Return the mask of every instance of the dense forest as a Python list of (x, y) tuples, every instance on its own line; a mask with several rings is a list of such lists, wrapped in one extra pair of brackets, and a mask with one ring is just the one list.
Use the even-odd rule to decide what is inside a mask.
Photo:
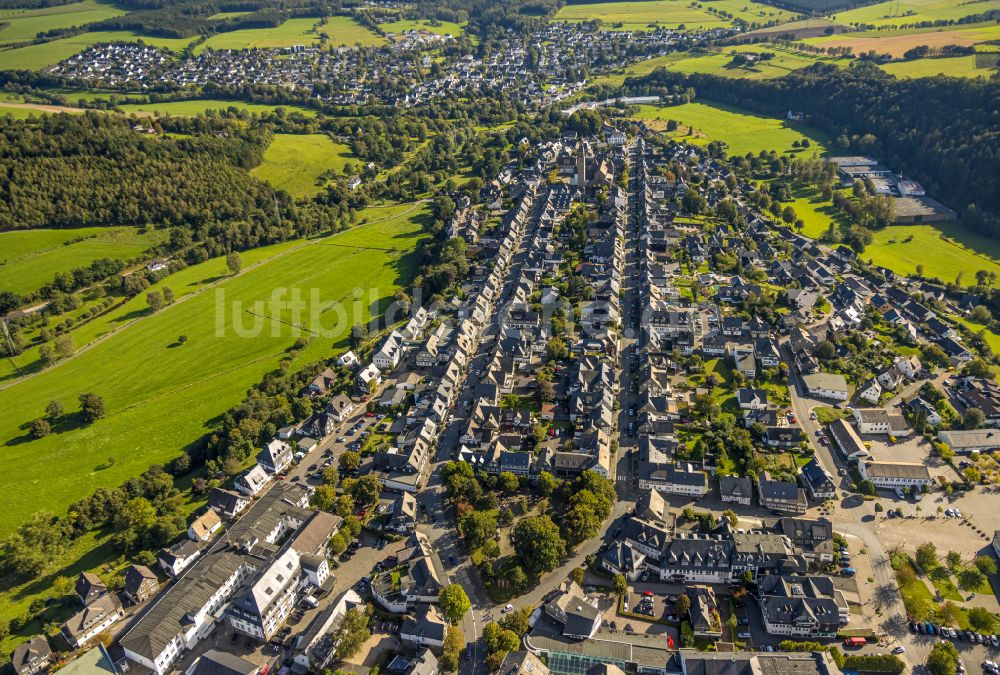
[(802, 111), (809, 116), (809, 124), (832, 136), (832, 152), (873, 155), (886, 165), (921, 182), (932, 196), (961, 212), (964, 224), (988, 236), (1000, 235), (1000, 190), (995, 179), (1000, 173), (1000, 90), (995, 79), (934, 77), (899, 80), (870, 64), (861, 63), (848, 69), (819, 64), (774, 80), (733, 79), (701, 74), (686, 76), (660, 69), (645, 77), (626, 79), (626, 90), (668, 94), (682, 87), (692, 88), (698, 97), (734, 105), (780, 118), (790, 110)]
[(230, 247), (243, 248), (285, 238), (268, 231), (277, 227), (278, 196), (269, 186), (251, 177), (246, 170), (258, 164), (270, 140), (269, 133), (216, 120), (175, 120), (180, 137), (136, 132), (131, 126), (137, 123), (115, 115), (88, 113), (81, 115), (46, 115), (26, 121), (0, 120), (0, 230), (39, 227), (75, 227), (110, 224), (180, 226), (191, 229), (197, 238), (225, 239)]

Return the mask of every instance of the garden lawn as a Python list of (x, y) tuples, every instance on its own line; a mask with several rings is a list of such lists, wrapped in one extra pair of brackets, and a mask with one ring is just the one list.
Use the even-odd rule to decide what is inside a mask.
[(900, 584), (900, 590), (907, 614), (917, 620), (926, 620), (932, 616), (935, 611), (937, 605), (931, 592), (922, 578), (917, 577), (909, 584)]
[[(143, 293), (122, 307), (73, 333), (78, 345), (87, 343), (86, 334), (120, 325), (119, 331), (36, 376), (11, 383), (0, 391), (0, 440), (6, 444), (6, 457), (19, 468), (5, 479), (8, 497), (0, 521), (0, 538), (39, 508), (62, 513), (70, 502), (90, 494), (98, 485), (112, 486), (174, 456), (220, 423), (219, 416), (280, 360), (298, 337), (293, 325), (316, 334), (296, 363), (330, 357), (345, 346), (350, 325), (382, 310), (398, 287), (412, 279), (417, 263), (412, 250), (420, 236), (425, 207), (369, 209), (362, 214), (373, 222), (330, 237), (289, 243), (244, 254), (244, 272), (228, 278), (224, 259), (216, 258), (188, 268), (158, 284), (171, 286), (182, 300), (150, 316)], [(25, 425), (42, 415), (47, 401), (60, 399), (69, 413), (48, 436), (34, 441), (27, 434)], [(78, 396), (89, 391), (104, 397), (108, 416), (88, 426), (77, 425)], [(273, 292), (285, 300), (301, 297), (301, 312), (267, 303)], [(365, 290), (356, 301), (353, 295), (356, 288)], [(180, 334), (189, 337), (185, 345), (178, 344)]]
[(285, 191), (294, 197), (315, 195), (321, 188), (316, 182), (318, 177), (330, 168), (341, 172), (346, 162), (352, 158), (351, 150), (347, 146), (334, 142), (325, 134), (296, 135), (292, 134), (275, 134), (271, 143), (264, 155), (263, 163), (251, 171), (251, 174), (277, 188)]
[(99, 2), (92, 0), (85, 0), (81, 2), (29, 10), (23, 9), (0, 10), (0, 24), (6, 24), (0, 31), (0, 43), (20, 42), (33, 40), (41, 32), (80, 26), (125, 14), (125, 12), (109, 3)]
[(163, 38), (142, 36), (130, 31), (111, 31), (107, 32), (88, 32), (44, 43), (0, 52), (0, 70), (40, 70), (66, 59), (96, 44), (119, 41), (135, 42), (141, 39), (147, 44), (176, 51), (181, 50), (196, 38)]
[(190, 99), (192, 100), (136, 104), (125, 104), (120, 107), (126, 113), (139, 113), (182, 116), (196, 116), (211, 110), (226, 110), (233, 108), (244, 111), (263, 114), (271, 113), (280, 108), (289, 113), (296, 112), (312, 117), (316, 115), (316, 111), (307, 107), (297, 106), (278, 106), (266, 104), (248, 103), (243, 101), (216, 99)]
[[(729, 155), (733, 156), (763, 150), (774, 150), (780, 153), (797, 153), (801, 156), (808, 157), (815, 153), (823, 154), (825, 137), (819, 132), (799, 124), (760, 115), (734, 107), (720, 104), (699, 102), (665, 107), (646, 105), (640, 106), (636, 118), (648, 121), (660, 122), (655, 127), (664, 128), (667, 120), (673, 119), (685, 126), (691, 125), (696, 132), (693, 138), (682, 133), (674, 135), (681, 140), (706, 143), (712, 140), (727, 142)], [(810, 140), (811, 148), (796, 151), (791, 144), (806, 139)]]
[(130, 227), (91, 227), (78, 229), (20, 230), (0, 233), (0, 289), (22, 294), (30, 292), (53, 280), (56, 271), (68, 271), (88, 265), (94, 260), (107, 257), (127, 261), (167, 238), (167, 230), (141, 229)]

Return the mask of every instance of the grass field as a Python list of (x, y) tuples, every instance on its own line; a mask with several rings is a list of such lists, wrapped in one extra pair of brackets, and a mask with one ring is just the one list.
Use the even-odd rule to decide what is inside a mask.
[(996, 68), (976, 68), (975, 55), (967, 55), (958, 57), (940, 58), (929, 58), (884, 64), (879, 67), (898, 78), (906, 79), (942, 75), (957, 77), (990, 77), (996, 72)]
[(209, 17), (208, 16), (209, 20), (220, 20), (239, 17), (240, 16), (244, 16), (252, 13), (248, 11), (231, 11), (229, 12), (220, 12), (213, 15)]
[(825, 35), (831, 29), (836, 32), (845, 32), (848, 28), (827, 18), (807, 18), (757, 29), (744, 34), (745, 38), (768, 37), (791, 34), (797, 38), (814, 37)]
[(95, 44), (117, 41), (135, 41), (142, 39), (145, 43), (177, 51), (182, 49), (196, 38), (154, 38), (143, 36), (127, 31), (112, 31), (108, 32), (89, 32), (41, 44), (33, 45), (10, 50), (0, 51), (0, 70), (39, 70), (57, 63)]
[(614, 23), (622, 22), (621, 30), (648, 30), (651, 23), (675, 28), (682, 24), (689, 28), (703, 27), (707, 28), (727, 25), (727, 21), (721, 18), (697, 8), (690, 7), (688, 3), (681, 0), (641, 0), (621, 2), (603, 2), (580, 4), (566, 4), (557, 13), (554, 19), (562, 21), (583, 21), (599, 19), (603, 22), (605, 28), (611, 28)]
[(299, 106), (276, 106), (268, 104), (249, 103), (241, 101), (214, 99), (191, 99), (193, 100), (138, 104), (128, 104), (120, 106), (125, 113), (168, 114), (178, 116), (196, 116), (209, 110), (227, 110), (232, 107), (241, 110), (259, 113), (270, 113), (279, 107), (283, 108), (288, 112), (298, 112), (308, 116), (316, 116), (316, 110)]
[[(703, 53), (676, 60), (667, 65), (667, 69), (687, 73), (704, 73), (733, 78), (760, 79), (769, 79), (781, 77), (793, 71), (810, 66), (818, 62), (831, 63), (837, 65), (846, 64), (849, 60), (802, 53), (770, 44), (758, 44), (724, 48), (724, 52), (714, 53)], [(759, 53), (765, 51), (773, 53), (774, 57), (768, 60), (736, 67), (730, 65), (732, 58), (731, 52), (744, 53), (750, 52)]]
[(438, 25), (431, 25), (431, 22), (427, 20), (399, 20), (380, 24), (378, 27), (386, 33), (394, 33), (398, 34), (408, 30), (421, 30), (446, 35), (458, 36), (463, 33), (463, 29), (462, 25), (451, 22), (437, 22)]
[(959, 271), (964, 272), (966, 284), (972, 283), (975, 271), (984, 270), (1000, 273), (1000, 244), (996, 241), (968, 231), (958, 225), (944, 224), (891, 226), (875, 233), (874, 243), (865, 249), (862, 257), (899, 272), (914, 273), (917, 264), (922, 264), (924, 276), (937, 277), (946, 282), (954, 281)]
[(662, 107), (647, 105), (641, 106), (637, 119), (659, 121), (664, 127), (667, 120), (674, 119), (684, 125), (691, 125), (697, 133), (692, 137), (681, 134), (679, 138), (696, 143), (706, 143), (712, 140), (720, 140), (728, 143), (730, 156), (772, 149), (780, 153), (793, 152), (792, 143), (809, 138), (811, 145), (810, 149), (798, 151), (806, 156), (825, 153), (822, 134), (801, 125), (783, 120), (761, 116), (736, 108), (719, 104), (691, 103), (678, 106)]
[(94, 260), (106, 257), (128, 260), (167, 238), (166, 230), (152, 230), (143, 231), (130, 227), (93, 227), (80, 229), (26, 230), (0, 233), (0, 289), (23, 293), (36, 290), (53, 279), (56, 271), (67, 271), (90, 264)]
[(953, 317), (958, 321), (974, 333), (982, 332), (985, 340), (994, 354), (1000, 354), (1000, 334), (995, 333), (987, 327), (981, 324), (976, 323), (963, 317)]
[(16, 119), (24, 119), (43, 114), (47, 114), (44, 110), (18, 106), (19, 105), (5, 105), (0, 102), (0, 115), (8, 115)]
[[(682, 24), (688, 29), (717, 27), (729, 25), (730, 21), (699, 8), (693, 7), (683, 0), (641, 0), (633, 1), (568, 4), (560, 9), (554, 19), (562, 21), (582, 21), (600, 19), (605, 27), (633, 31), (648, 30), (651, 24), (675, 28)], [(794, 13), (756, 2), (742, 2), (738, 0), (721, 0), (711, 3), (710, 7), (730, 13), (749, 22), (765, 23), (772, 20), (788, 20), (794, 17)]]
[(978, 24), (966, 27), (954, 27), (934, 29), (913, 29), (857, 32), (806, 39), (806, 43), (827, 47), (833, 46), (852, 47), (855, 54), (873, 50), (879, 53), (887, 53), (899, 58), (909, 49), (919, 46), (938, 48), (947, 45), (972, 46), (978, 44), (1000, 39), (1000, 24)]
[[(972, 282), (975, 271), (983, 269), (1000, 273), (1000, 243), (977, 234), (955, 224), (895, 225), (875, 232), (873, 243), (867, 247), (861, 257), (900, 273), (909, 275), (915, 273), (917, 264), (922, 264), (924, 276), (938, 278), (945, 282), (952, 282), (960, 271), (964, 272), (966, 285)], [(838, 228), (848, 223), (847, 219), (836, 211), (830, 202), (823, 202), (815, 191), (800, 190), (788, 204), (805, 223), (803, 234), (815, 238), (822, 236), (833, 222)]]
[(245, 29), (213, 35), (195, 49), (199, 53), (207, 48), (240, 50), (240, 49), (285, 47), (297, 45), (310, 45), (319, 42), (321, 33), (328, 35), (330, 46), (352, 45), (359, 43), (364, 46), (371, 46), (381, 44), (383, 39), (349, 17), (341, 16), (331, 16), (323, 26), (319, 18), (300, 18), (290, 19), (275, 28)]
[(899, 25), (924, 21), (947, 20), (954, 20), (974, 14), (1000, 9), (1000, 0), (980, 0), (974, 3), (963, 0), (896, 0), (866, 6), (839, 13), (834, 16), (836, 21), (847, 24)]
[(847, 219), (834, 209), (831, 202), (823, 202), (817, 190), (802, 189), (793, 194), (794, 200), (784, 204), (792, 206), (798, 217), (804, 221), (805, 225), (802, 231), (804, 235), (814, 238), (820, 238), (828, 229), (830, 224), (834, 223), (839, 227), (847, 222)]
[(265, 153), (263, 163), (251, 171), (252, 175), (268, 182), (276, 188), (284, 190), (294, 197), (308, 196), (317, 193), (321, 188), (316, 185), (316, 180), (321, 174), (330, 169), (342, 170), (345, 163), (353, 157), (348, 146), (333, 142), (326, 134), (295, 135), (291, 134), (276, 134), (271, 144)]
[[(184, 447), (218, 424), (218, 415), (241, 399), (247, 387), (276, 365), (296, 338), (290, 325), (299, 324), (312, 331), (328, 331), (304, 349), (299, 362), (330, 356), (344, 344), (357, 307), (359, 321), (392, 296), (398, 285), (411, 279), (417, 261), (410, 252), (421, 232), (420, 219), (426, 209), (407, 205), (368, 209), (362, 215), (372, 222), (332, 237), (279, 245), (245, 254), (243, 274), (227, 279), (224, 259), (215, 259), (188, 268), (163, 281), (180, 296), (176, 304), (150, 316), (142, 294), (99, 323), (85, 328), (92, 333), (115, 323), (121, 330), (37, 376), (19, 381), (0, 391), (0, 438), (6, 445), (6, 455), (19, 469), (7, 479), (8, 495), (0, 522), (1, 537), (34, 511), (43, 508), (58, 512), (99, 485), (115, 485), (156, 463), (177, 455)], [(41, 415), (47, 401), (57, 398), (74, 412), (78, 395), (90, 391), (104, 396), (108, 416), (88, 427), (76, 426), (75, 420), (57, 424), (54, 434), (35, 441), (26, 437), (24, 424)], [(300, 294), (305, 304), (301, 317), (266, 303), (276, 289)], [(261, 334), (245, 336), (256, 320), (246, 309), (263, 316)], [(373, 289), (354, 302), (352, 293), (355, 288)], [(182, 347), (176, 340), (182, 333), (190, 339)], [(78, 345), (86, 343), (84, 334), (76, 334)], [(347, 307), (340, 319), (341, 302)]]
[(45, 31), (78, 26), (122, 15), (124, 11), (108, 3), (102, 3), (95, 0), (86, 0), (77, 3), (27, 10), (0, 10), (0, 23), (8, 24), (0, 30), (0, 43), (20, 42), (35, 39), (38, 33)]
[[(793, 71), (821, 62), (839, 65), (848, 63), (851, 59), (842, 59), (802, 53), (772, 44), (729, 46), (720, 52), (674, 52), (635, 63), (615, 73), (594, 77), (593, 84), (621, 85), (628, 76), (644, 76), (659, 67), (678, 72), (712, 74), (724, 77), (754, 79), (770, 79), (784, 76)], [(738, 67), (730, 67), (733, 51), (740, 53), (769, 51), (776, 55), (773, 59), (755, 64)]]

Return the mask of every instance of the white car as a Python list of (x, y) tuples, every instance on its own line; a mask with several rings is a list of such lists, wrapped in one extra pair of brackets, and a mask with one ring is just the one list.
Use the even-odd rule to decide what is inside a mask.
[(900, 654), (905, 652), (906, 651), (904, 646), (901, 645), (896, 647), (892, 650), (893, 655), (894, 654)]
[(956, 509), (953, 509), (954, 516), (958, 518), (963, 518), (962, 513), (959, 509), (955, 508)]
[(513, 610), (514, 609), (512, 605), (508, 604), (502, 609), (502, 613), (507, 613)]

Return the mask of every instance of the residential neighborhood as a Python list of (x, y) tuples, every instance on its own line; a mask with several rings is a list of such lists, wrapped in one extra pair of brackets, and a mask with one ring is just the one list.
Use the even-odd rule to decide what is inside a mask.
[[(634, 125), (606, 123), (597, 135), (568, 131), (533, 148), (538, 166), (504, 168), (505, 180), (484, 185), (479, 201), (458, 198), (445, 230), (463, 243), (469, 271), (449, 300), (410, 307), (397, 322), (352, 340), (301, 383), (306, 411), (249, 454), (247, 467), (207, 490), (207, 506), (191, 518), (183, 535), (144, 565), (133, 565), (113, 585), (86, 571), (74, 580), (78, 610), (61, 625), (58, 646), (39, 634), (11, 654), (17, 673), (45, 673), (62, 651), (112, 663), (113, 672), (194, 673), (438, 672), (702, 674), (875, 672), (931, 648), (923, 635), (962, 640), (943, 620), (917, 617), (899, 589), (898, 568), (916, 563), (927, 542), (955, 555), (954, 572), (963, 590), (932, 584), (962, 618), (975, 607), (1000, 609), (987, 581), (971, 588), (961, 580), (969, 568), (996, 569), (995, 533), (979, 531), (972, 508), (949, 503), (977, 504), (1000, 470), (987, 454), (1000, 448), (1000, 388), (970, 364), (972, 353), (949, 327), (932, 289), (863, 263), (849, 248), (821, 245), (753, 207), (753, 186), (708, 152)], [(965, 638), (969, 650), (988, 657), (1000, 647), (997, 636), (982, 627)], [(586, 30), (552, 25), (538, 39), (554, 46), (585, 39)], [(151, 73), (162, 63), (145, 46), (134, 54)], [(223, 55), (205, 52), (181, 71), (191, 74)], [(729, 218), (705, 215), (724, 202)]]

